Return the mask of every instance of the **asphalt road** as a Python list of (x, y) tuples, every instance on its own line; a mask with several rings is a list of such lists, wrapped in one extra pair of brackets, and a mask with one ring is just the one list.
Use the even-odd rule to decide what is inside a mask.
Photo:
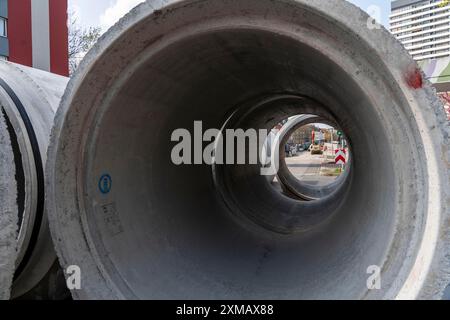
[(318, 186), (324, 186), (329, 184), (333, 182), (337, 177), (322, 176), (320, 173), (322, 168), (327, 166), (325, 159), (322, 155), (311, 155), (311, 153), (307, 151), (302, 151), (297, 156), (286, 158), (286, 163), (292, 174), (298, 179), (303, 182), (307, 184)]

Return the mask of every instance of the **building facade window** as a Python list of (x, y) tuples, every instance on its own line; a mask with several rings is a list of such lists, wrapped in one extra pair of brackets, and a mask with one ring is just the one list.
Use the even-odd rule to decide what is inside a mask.
[(7, 20), (5, 18), (1, 17), (0, 18), (0, 36), (5, 37), (7, 37)]

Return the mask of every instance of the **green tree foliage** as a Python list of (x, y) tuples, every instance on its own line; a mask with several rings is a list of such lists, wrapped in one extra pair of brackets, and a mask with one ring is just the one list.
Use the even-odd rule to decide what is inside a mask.
[(84, 28), (80, 26), (74, 13), (69, 13), (69, 20), (68, 24), (69, 28), (69, 68), (71, 76), (77, 68), (84, 56), (89, 50), (96, 42), (101, 35), (101, 27), (94, 27)]

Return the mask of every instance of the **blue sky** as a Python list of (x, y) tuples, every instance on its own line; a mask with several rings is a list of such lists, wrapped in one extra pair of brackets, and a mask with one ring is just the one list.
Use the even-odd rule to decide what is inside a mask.
[[(92, 26), (99, 26), (106, 30), (118, 19), (143, 0), (69, 0), (69, 6), (70, 10), (76, 13), (78, 21), (82, 25), (87, 27)], [(390, 8), (390, 0), (348, 0), (367, 11), (370, 6), (377, 6), (380, 10), (380, 14), (381, 22), (387, 27)]]

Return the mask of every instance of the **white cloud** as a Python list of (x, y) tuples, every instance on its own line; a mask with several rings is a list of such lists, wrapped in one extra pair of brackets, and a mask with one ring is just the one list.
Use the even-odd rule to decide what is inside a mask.
[(113, 25), (121, 18), (133, 8), (146, 0), (114, 0), (113, 4), (103, 12), (103, 13), (100, 17), (100, 24), (104, 31)]

